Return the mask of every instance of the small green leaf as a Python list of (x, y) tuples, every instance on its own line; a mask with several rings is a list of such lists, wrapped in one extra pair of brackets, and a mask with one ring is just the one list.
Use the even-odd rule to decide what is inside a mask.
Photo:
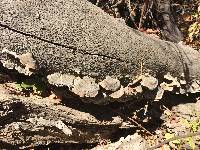
[(173, 140), (172, 143), (176, 144), (180, 144), (181, 143), (180, 139), (176, 140)]
[(193, 150), (195, 149), (195, 143), (193, 141), (192, 137), (188, 137), (187, 140), (189, 144), (192, 149)]
[[(166, 132), (165, 137), (167, 140), (173, 138), (174, 136), (174, 134), (168, 133), (167, 134)], [(180, 144), (182, 142), (179, 140), (174, 140), (170, 142), (172, 142), (172, 143), (176, 144)]]
[(174, 135), (170, 133), (166, 133), (165, 136), (165, 137), (167, 140), (173, 137), (174, 137)]
[(190, 122), (186, 119), (181, 118), (180, 121), (181, 124), (188, 128), (192, 127), (191, 126)]
[(192, 121), (191, 124), (191, 128), (193, 132), (196, 132), (197, 131), (199, 126), (199, 122), (195, 121)]
[(17, 90), (22, 91), (23, 89), (21, 86), (21, 84), (17, 83), (15, 85)]
[(31, 84), (22, 82), (21, 85), (21, 87), (25, 89), (32, 88), (33, 85)]

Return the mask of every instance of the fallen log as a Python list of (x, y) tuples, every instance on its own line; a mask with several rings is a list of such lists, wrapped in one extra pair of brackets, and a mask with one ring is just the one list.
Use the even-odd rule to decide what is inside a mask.
[[(133, 96), (140, 97), (146, 94), (148, 98), (161, 98), (164, 91), (172, 91), (180, 93), (193, 92), (198, 92), (200, 75), (199, 63), (200, 53), (188, 47), (152, 38), (128, 27), (122, 22), (113, 18), (106, 14), (100, 9), (85, 0), (48, 0), (14, 1), (0, 0), (0, 60), (4, 67), (10, 69), (14, 69), (21, 73), (31, 76), (34, 74), (42, 74), (50, 84), (60, 87), (67, 87), (66, 92), (70, 91), (76, 95), (80, 96), (85, 102), (102, 103), (107, 103), (110, 101), (122, 101), (133, 100)], [(91, 104), (77, 103), (76, 98), (71, 101), (76, 106), (56, 104), (48, 99), (39, 99), (32, 97), (25, 97), (1, 92), (0, 103), (0, 141), (2, 148), (12, 149), (21, 148), (31, 148), (38, 145), (46, 145), (50, 143), (95, 143), (105, 140), (110, 139), (112, 133), (116, 133), (123, 122), (120, 118), (116, 119), (111, 118), (118, 115), (108, 111), (103, 107)], [(69, 98), (65, 102), (70, 103)]]
[(109, 101), (122, 101), (133, 100), (133, 97), (141, 97), (144, 95), (151, 99), (160, 99), (165, 90), (183, 94), (189, 92), (195, 93), (200, 91), (199, 83), (200, 75), (199, 63), (200, 53), (189, 47), (153, 38), (127, 27), (124, 23), (106, 14), (99, 8), (85, 0), (71, 0), (67, 1), (61, 0), (47, 0), (41, 1), (37, 0), (31, 1), (12, 1), (2, 0), (0, 3), (0, 31), (1, 35), (0, 44), (0, 59), (5, 68), (15, 69), (24, 74), (29, 75), (36, 73), (40, 73), (47, 77), (48, 82), (53, 85), (60, 86), (67, 86), (69, 90), (79, 96), (87, 102), (100, 103), (106, 103)]
[(108, 109), (93, 104), (89, 104), (79, 103), (78, 100), (72, 99), (78, 104), (83, 107), (78, 109), (76, 107), (70, 104), (70, 100), (66, 99), (67, 103), (64, 106), (59, 102), (54, 99), (37, 97), (36, 96), (26, 97), (21, 95), (17, 95), (11, 92), (4, 84), (0, 84), (0, 90), (1, 94), (0, 99), (0, 149), (22, 149), (26, 148), (30, 149), (39, 146), (43, 146), (51, 144), (62, 143), (76, 143), (83, 144), (87, 143), (92, 144), (99, 143), (103, 140), (108, 140), (109, 141), (113, 134), (117, 132), (121, 126), (123, 121), (116, 113), (112, 112)]

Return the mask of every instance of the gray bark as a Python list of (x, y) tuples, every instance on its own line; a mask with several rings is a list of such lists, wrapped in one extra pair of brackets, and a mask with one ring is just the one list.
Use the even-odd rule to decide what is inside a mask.
[[(155, 80), (151, 81), (152, 78), (144, 79), (146, 83), (139, 81), (143, 89), (145, 84), (150, 91), (159, 89), (160, 85), (163, 81), (163, 76), (169, 73), (176, 81), (178, 77), (177, 86), (180, 87), (179, 82), (183, 79), (187, 86), (178, 90), (178, 93), (193, 92), (199, 91), (199, 82), (196, 81), (200, 79), (200, 74), (199, 63), (200, 53), (189, 47), (168, 42), (153, 38), (131, 29), (124, 24), (106, 14), (100, 9), (86, 0), (53, 1), (49, 0), (41, 1), (37, 0), (31, 1), (14, 1), (10, 2), (5, 0), (1, 0), (0, 26), (1, 40), (0, 44), (1, 54), (1, 62), (8, 68), (14, 68), (20, 72), (31, 75), (32, 71), (41, 71), (45, 76), (49, 75), (48, 79), (51, 84), (62, 86), (68, 86), (70, 90), (81, 97), (96, 97), (100, 93), (101, 99), (109, 98), (117, 98), (129, 95), (136, 95), (143, 92), (135, 86), (131, 93), (137, 92), (134, 94), (130, 94), (128, 89), (132, 83), (132, 79), (147, 73), (159, 80)], [(120, 80), (122, 87), (117, 91), (110, 91), (118, 93), (101, 92), (100, 83), (107, 75)], [(187, 88), (193, 83), (193, 79), (195, 79), (195, 85), (191, 88)], [(63, 74), (67, 75), (63, 83)], [(164, 88), (166, 90), (172, 91), (174, 89)], [(6, 54), (13, 55), (10, 59)], [(161, 86), (172, 86), (165, 84)], [(174, 85), (174, 80), (170, 78)], [(92, 77), (92, 79), (88, 78), (87, 76)], [(86, 75), (84, 79), (81, 78)], [(159, 91), (158, 93), (164, 93)]]
[[(193, 92), (199, 91), (199, 82), (193, 82), (200, 79), (200, 70), (199, 66), (200, 54), (191, 48), (149, 37), (128, 27), (124, 24), (104, 13), (102, 10), (85, 0), (48, 0), (14, 1), (0, 0), (0, 59), (5, 68), (15, 69), (22, 73), (29, 75), (39, 72), (46, 76), (50, 84), (61, 86), (68, 86), (68, 89), (81, 97), (98, 104), (103, 98), (103, 103), (111, 98), (115, 99), (122, 98), (120, 101), (125, 101), (136, 93), (142, 94), (146, 88), (150, 91), (155, 91), (159, 93), (163, 93), (162, 89), (172, 91), (174, 86), (181, 88), (179, 84), (186, 85), (191, 85)], [(53, 142), (69, 142), (90, 143), (98, 142), (102, 139), (108, 139), (114, 131), (119, 128), (121, 122), (109, 122), (114, 115), (108, 116), (107, 110), (84, 105), (77, 105), (78, 109), (71, 107), (57, 106), (45, 100), (23, 97), (16, 97), (13, 95), (5, 95), (1, 94), (0, 101), (1, 115), (0, 113), (1, 125), (0, 140), (2, 144), (8, 146), (28, 147), (39, 144), (45, 144)], [(88, 109), (95, 108), (92, 112), (86, 113)], [(172, 82), (163, 83), (164, 79)], [(105, 124), (105, 118), (107, 118), (109, 123)], [(165, 75), (169, 72), (173, 76)], [(99, 115), (93, 115), (98, 111)], [(78, 110), (84, 107), (83, 111)], [(140, 74), (140, 78), (135, 78)]]
[[(68, 86), (69, 90), (83, 98), (93, 97), (98, 97), (99, 101), (104, 102), (113, 99), (123, 98), (119, 101), (126, 101), (128, 96), (135, 96), (143, 94), (144, 88), (157, 92), (157, 97), (162, 97), (163, 90), (173, 91), (174, 86), (178, 86), (178, 93), (195, 92), (199, 91), (199, 84), (200, 74), (199, 63), (200, 53), (189, 47), (153, 38), (127, 27), (124, 23), (113, 18), (94, 5), (85, 0), (53, 1), (49, 0), (41, 1), (37, 0), (31, 1), (13, 1), (1, 0), (0, 11), (0, 26), (1, 40), (0, 38), (1, 61), (5, 67), (15, 69), (22, 73), (29, 75), (39, 71), (47, 77), (50, 83), (59, 86)], [(105, 93), (101, 89), (102, 82), (108, 75), (120, 81), (121, 88), (115, 82), (109, 82), (115, 85), (105, 85), (109, 87), (113, 86), (118, 91), (114, 91), (107, 89)], [(170, 73), (170, 85), (166, 83), (161, 84), (167, 73)], [(138, 80), (140, 86), (135, 87), (132, 80), (142, 75), (141, 80)], [(130, 84), (134, 85), (130, 91)], [(183, 83), (183, 86), (179, 85)]]
[[(131, 29), (108, 15), (98, 8), (85, 0), (78, 1), (53, 1), (49, 0), (43, 1), (27, 1), (29, 2), (17, 1), (9, 2), (5, 0), (1, 0), (1, 24), (6, 25), (1, 27), (1, 49), (6, 48), (21, 54), (28, 51), (33, 53), (40, 66), (50, 73), (58, 71), (69, 72), (74, 72), (77, 68), (84, 74), (90, 74), (95, 73), (99, 74), (98, 77), (103, 77), (109, 75), (118, 76), (133, 75), (137, 74), (142, 60), (145, 68), (152, 70), (157, 73), (162, 73), (171, 72), (174, 76), (179, 76), (184, 72), (186, 64), (191, 77), (193, 75), (198, 77), (196, 66), (198, 62), (199, 53), (187, 47), (184, 48), (172, 43), (150, 38), (139, 32)], [(16, 29), (11, 31), (9, 28)]]

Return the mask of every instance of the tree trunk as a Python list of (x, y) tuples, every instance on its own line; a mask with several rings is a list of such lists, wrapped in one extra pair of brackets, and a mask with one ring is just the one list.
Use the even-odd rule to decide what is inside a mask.
[[(41, 1), (37, 0), (31, 1), (12, 1), (2, 0), (0, 7), (0, 29), (1, 37), (0, 48), (2, 52), (0, 58), (4, 66), (8, 68), (13, 68), (24, 74), (31, 74), (37, 72), (43, 73), (51, 84), (59, 86), (68, 86), (69, 90), (83, 98), (102, 99), (116, 99), (124, 97), (119, 101), (125, 101), (127, 97), (143, 93), (146, 89), (157, 92), (157, 96), (165, 90), (173, 91), (175, 86), (178, 93), (193, 92), (198, 92), (199, 88), (200, 70), (199, 66), (200, 54), (196, 51), (189, 47), (153, 38), (127, 27), (123, 22), (111, 17), (96, 6), (85, 0), (71, 0), (67, 1), (61, 0), (47, 0)], [(170, 80), (170, 84), (163, 81)], [(137, 78), (137, 82), (132, 80)]]

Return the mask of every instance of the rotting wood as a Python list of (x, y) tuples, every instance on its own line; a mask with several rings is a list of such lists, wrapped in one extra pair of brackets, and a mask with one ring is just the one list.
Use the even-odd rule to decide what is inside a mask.
[[(34, 96), (28, 97), (17, 95), (5, 93), (4, 94), (1, 89), (0, 106), (0, 142), (5, 144), (0, 146), (1, 150), (3, 148), (13, 149), (15, 147), (22, 148), (30, 148), (41, 145), (46, 145), (54, 143), (97, 143), (103, 140), (109, 140), (112, 136), (113, 133), (117, 132), (122, 124), (123, 120), (113, 112), (109, 112), (106, 108), (94, 108), (97, 106), (86, 106), (82, 103), (82, 107), (90, 107), (89, 112), (85, 111), (85, 112), (69, 106), (68, 105), (64, 106), (60, 103), (56, 103), (56, 101), (48, 98), (38, 98)], [(0, 85), (1, 87), (4, 85)]]
[[(53, 0), (13, 1), (2, 0), (0, 3), (0, 32), (1, 36), (0, 41), (0, 59), (4, 67), (18, 70), (20, 73), (24, 73), (27, 68), (23, 60), (13, 58), (12, 52), (15, 52), (19, 57), (31, 53), (38, 66), (37, 70), (28, 70), (32, 73), (41, 73), (48, 78), (50, 84), (61, 86), (68, 86), (68, 90), (74, 91), (75, 87), (76, 94), (83, 97), (84, 101), (88, 102), (99, 103), (113, 101), (110, 96), (117, 97), (122, 93), (127, 94), (113, 100), (123, 101), (132, 100), (134, 96), (142, 95), (148, 88), (153, 89), (157, 82), (152, 82), (144, 81), (151, 84), (140, 84), (144, 82), (142, 76), (143, 74), (155, 79), (159, 83), (157, 88), (161, 88), (160, 83), (165, 82), (164, 76), (169, 72), (172, 77), (178, 80), (184, 80), (189, 87), (191, 85), (193, 92), (199, 92), (198, 82), (195, 80), (200, 80), (200, 72), (199, 63), (200, 53), (188, 47), (179, 45), (173, 43), (151, 38), (137, 31), (131, 29), (125, 26), (117, 20), (111, 17), (95, 6), (85, 0)], [(108, 116), (110, 112), (95, 105), (80, 103), (76, 106), (78, 110), (71, 106), (67, 107), (58, 104), (54, 105), (48, 100), (22, 97), (6, 94), (4, 99), (2, 94), (0, 98), (0, 103), (2, 111), (1, 118), (1, 142), (9, 146), (28, 147), (35, 146), (39, 144), (45, 145), (52, 142), (67, 143), (75, 142), (84, 143), (93, 143), (98, 142), (102, 139), (109, 139), (113, 132), (119, 129), (122, 122), (120, 118), (112, 122), (112, 116), (119, 116), (115, 114)], [(107, 90), (100, 86), (98, 96), (95, 91), (101, 81), (109, 77), (120, 83), (123, 88), (113, 90)], [(78, 78), (81, 83), (86, 78), (92, 81), (86, 88), (98, 84), (95, 88), (91, 90), (85, 89), (78, 92), (79, 84), (74, 84), (74, 80)], [(19, 140), (12, 136), (19, 132)], [(142, 75), (140, 67), (143, 61)], [(10, 109), (15, 113), (8, 113)], [(134, 123), (141, 127), (138, 123), (133, 120)], [(171, 85), (172, 81), (165, 83)], [(49, 79), (55, 74), (55, 78)], [(9, 138), (4, 137), (11, 134)], [(7, 51), (2, 52), (6, 47)], [(160, 93), (158, 97), (163, 97)], [(73, 99), (74, 104), (77, 99)], [(180, 76), (184, 73), (184, 77)]]

